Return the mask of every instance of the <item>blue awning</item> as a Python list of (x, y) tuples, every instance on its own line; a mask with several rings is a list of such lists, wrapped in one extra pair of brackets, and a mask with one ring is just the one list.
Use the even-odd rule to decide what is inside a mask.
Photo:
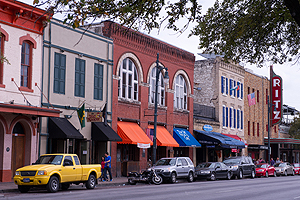
[(179, 128), (174, 128), (173, 131), (173, 136), (174, 138), (180, 146), (193, 147), (201, 147), (201, 145), (192, 135), (187, 129)]
[(222, 133), (210, 132), (206, 131), (194, 130), (195, 134), (196, 132), (197, 137), (196, 137), (200, 144), (214, 145), (218, 145), (223, 148), (240, 149), (245, 148), (245, 144), (241, 141), (235, 139), (221, 134)]

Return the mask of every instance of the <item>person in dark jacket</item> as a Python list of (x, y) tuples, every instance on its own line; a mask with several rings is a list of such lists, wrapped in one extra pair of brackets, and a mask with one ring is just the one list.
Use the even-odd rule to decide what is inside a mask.
[(272, 167), (275, 163), (276, 162), (272, 159), (274, 158), (270, 158), (270, 164)]

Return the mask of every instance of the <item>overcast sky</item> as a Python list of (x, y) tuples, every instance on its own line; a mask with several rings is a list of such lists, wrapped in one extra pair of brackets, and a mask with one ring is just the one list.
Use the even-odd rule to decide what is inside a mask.
[[(283, 65), (273, 65), (274, 71), (277, 75), (281, 76), (283, 80), (283, 103), (300, 110), (300, 65), (294, 65), (291, 63), (287, 63)], [(175, 46), (188, 51), (192, 53), (196, 56), (196, 60), (202, 59), (197, 54), (202, 52), (198, 48), (199, 41), (198, 37), (194, 36), (188, 38), (190, 31), (186, 30), (183, 34), (179, 35), (169, 30), (161, 29), (159, 34), (157, 30), (153, 30), (150, 34), (151, 36)], [(262, 68), (258, 68), (252, 64), (252, 66), (245, 63), (243, 64), (245, 68), (249, 68), (253, 70), (256, 74), (265, 76), (269, 78), (269, 74), (270, 74), (268, 66)], [(212, 0), (198, 0), (198, 2), (202, 7), (203, 13), (216, 2)], [(25, 3), (32, 4), (33, 0), (19, 0)], [(59, 18), (59, 16), (55, 15), (54, 18)]]

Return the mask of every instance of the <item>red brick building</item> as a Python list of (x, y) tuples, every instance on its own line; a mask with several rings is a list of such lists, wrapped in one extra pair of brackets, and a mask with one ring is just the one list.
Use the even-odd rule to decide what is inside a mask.
[[(102, 29), (103, 35), (114, 39), (113, 72), (113, 84), (112, 127), (124, 140), (120, 143), (112, 142), (110, 148), (112, 159), (112, 171), (114, 176), (126, 175), (127, 171), (145, 169), (152, 154), (152, 147), (147, 149), (138, 148), (137, 143), (146, 144), (150, 142), (149, 137), (144, 138), (147, 132), (151, 136), (151, 128), (153, 128), (154, 114), (155, 71), (156, 67), (157, 53), (159, 53), (159, 62), (161, 66), (168, 68), (169, 77), (169, 81), (166, 85), (162, 81), (165, 71), (160, 74), (158, 90), (158, 98), (157, 159), (162, 157), (183, 156), (188, 156), (193, 159), (193, 147), (179, 147), (173, 137), (173, 128), (183, 128), (192, 133), (193, 127), (193, 87), (194, 65), (195, 58), (193, 54), (153, 38), (146, 35), (124, 27), (112, 22), (106, 21)], [(131, 135), (135, 132), (135, 136)]]

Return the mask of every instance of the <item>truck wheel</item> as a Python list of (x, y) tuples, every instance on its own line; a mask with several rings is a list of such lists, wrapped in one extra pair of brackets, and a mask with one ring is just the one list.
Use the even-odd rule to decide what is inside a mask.
[(55, 176), (51, 176), (49, 180), (47, 185), (46, 186), (47, 191), (53, 193), (57, 192), (59, 189), (59, 179)]
[(18, 185), (18, 190), (22, 193), (26, 193), (31, 189), (29, 188), (31, 187), (27, 186)]
[(63, 190), (68, 190), (69, 186), (70, 188), (70, 183), (62, 183), (61, 188)]
[(193, 182), (194, 178), (193, 172), (189, 172), (187, 180), (189, 181), (187, 182)]
[(92, 174), (90, 174), (90, 175), (87, 182), (86, 183), (86, 188), (89, 189), (94, 189), (95, 188), (96, 180), (95, 176)]
[(176, 183), (176, 173), (174, 172), (172, 172), (170, 180), (171, 183)]

